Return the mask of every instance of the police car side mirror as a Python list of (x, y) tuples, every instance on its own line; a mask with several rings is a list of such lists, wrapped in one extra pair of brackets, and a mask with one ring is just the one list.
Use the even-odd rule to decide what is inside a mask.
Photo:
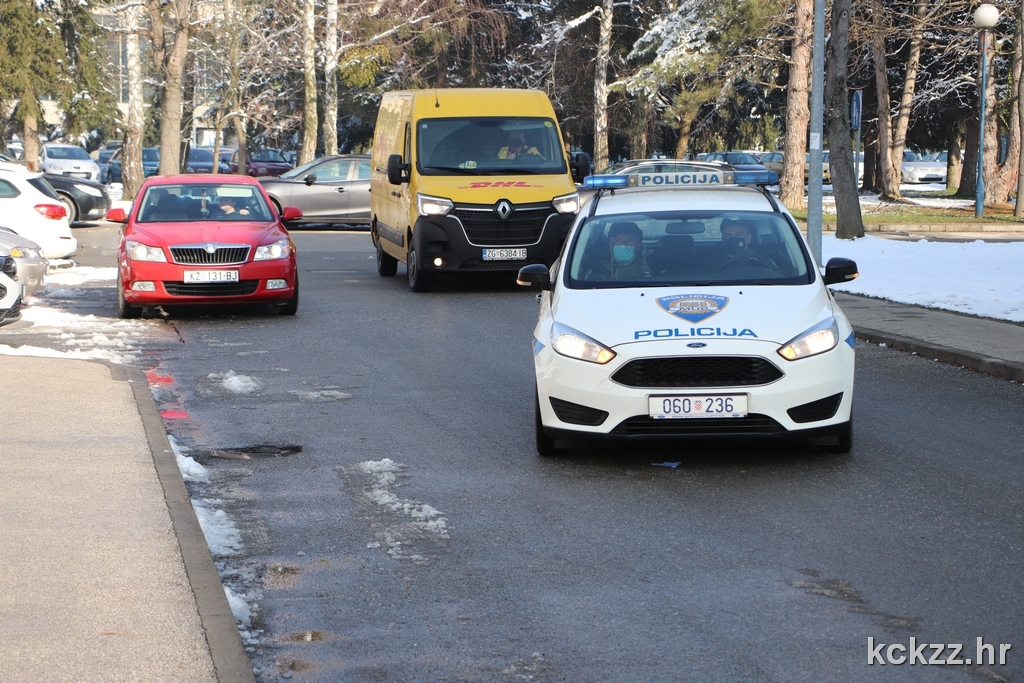
[(397, 154), (393, 154), (388, 157), (386, 174), (389, 182), (395, 185), (399, 185), (409, 181), (408, 171), (410, 170), (410, 166), (404, 163), (401, 155)]
[(582, 183), (584, 178), (590, 174), (591, 166), (591, 161), (589, 155), (583, 152), (578, 152), (572, 155), (570, 163), (571, 174), (575, 183)]
[(517, 279), (517, 284), (528, 287), (532, 290), (551, 290), (551, 285), (550, 274), (548, 268), (542, 264), (531, 264), (520, 269)]
[(836, 257), (829, 260), (826, 265), (825, 269), (824, 280), (825, 285), (838, 284), (851, 281), (858, 277), (859, 274), (857, 265), (854, 261), (849, 259)]

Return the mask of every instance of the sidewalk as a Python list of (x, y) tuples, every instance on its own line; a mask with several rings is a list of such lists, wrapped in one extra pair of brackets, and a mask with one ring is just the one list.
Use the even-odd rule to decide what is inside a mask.
[(4, 585), (0, 593), (0, 681), (253, 681), (252, 672), (206, 544), (197, 522), (143, 373), (137, 369), (76, 360), (0, 356), (0, 374), (7, 389), (0, 432), (0, 572)]

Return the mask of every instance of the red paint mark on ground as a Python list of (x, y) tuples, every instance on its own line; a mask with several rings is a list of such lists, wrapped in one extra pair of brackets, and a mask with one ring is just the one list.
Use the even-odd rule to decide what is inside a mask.
[(146, 372), (146, 376), (148, 383), (152, 384), (165, 383), (174, 383), (173, 377), (169, 375), (165, 376), (159, 375), (155, 371), (151, 370)]
[(189, 419), (189, 415), (186, 411), (176, 410), (169, 410), (167, 411), (162, 411), (160, 414), (162, 418), (170, 420)]

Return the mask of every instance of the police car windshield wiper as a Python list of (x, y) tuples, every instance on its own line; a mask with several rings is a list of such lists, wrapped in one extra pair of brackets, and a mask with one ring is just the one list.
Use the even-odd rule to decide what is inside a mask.
[(424, 170), (431, 170), (450, 171), (461, 174), (474, 175), (480, 175), (481, 173), (479, 170), (454, 166), (424, 166)]

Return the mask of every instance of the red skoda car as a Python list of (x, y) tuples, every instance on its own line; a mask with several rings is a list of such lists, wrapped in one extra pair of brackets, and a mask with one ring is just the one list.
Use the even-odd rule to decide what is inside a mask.
[(286, 206), (279, 217), (257, 180), (243, 176), (190, 175), (149, 178), (142, 185), (128, 216), (122, 208), (108, 211), (107, 220), (124, 223), (118, 251), (119, 275), (117, 282), (118, 314), (123, 318), (137, 317), (145, 305), (266, 303), (280, 305), (280, 313), (293, 316), (298, 308), (299, 292), (295, 247), (282, 221), (301, 218), (301, 210)]

